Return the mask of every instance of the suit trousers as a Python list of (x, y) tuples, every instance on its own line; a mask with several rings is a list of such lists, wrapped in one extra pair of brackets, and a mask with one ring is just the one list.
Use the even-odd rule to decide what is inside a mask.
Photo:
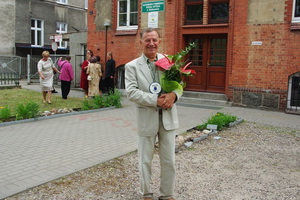
[(153, 194), (150, 188), (151, 172), (151, 165), (153, 157), (155, 146), (156, 136), (158, 137), (159, 147), (159, 154), (161, 169), (161, 183), (159, 193), (160, 198), (165, 199), (172, 197), (174, 193), (175, 181), (175, 139), (176, 133), (174, 129), (169, 131), (164, 128), (162, 122), (162, 117), (160, 114), (159, 121), (159, 131), (157, 135), (149, 136), (144, 136), (138, 135), (138, 151), (139, 163), (140, 185), (140, 192), (143, 197), (152, 197)]
[(65, 81), (61, 80), (61, 87), (62, 97), (63, 99), (67, 99), (67, 97), (70, 91), (71, 85), (71, 81)]

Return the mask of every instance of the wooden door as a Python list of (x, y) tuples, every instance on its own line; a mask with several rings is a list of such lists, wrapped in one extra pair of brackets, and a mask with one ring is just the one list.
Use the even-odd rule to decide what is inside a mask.
[(225, 93), (226, 64), (227, 35), (198, 35), (196, 36), (191, 36), (188, 38), (188, 42), (194, 42), (197, 46), (191, 50), (189, 54), (189, 59), (192, 63), (189, 68), (196, 71), (196, 76), (187, 78), (187, 85), (185, 90), (192, 91), (212, 92), (221, 93)]

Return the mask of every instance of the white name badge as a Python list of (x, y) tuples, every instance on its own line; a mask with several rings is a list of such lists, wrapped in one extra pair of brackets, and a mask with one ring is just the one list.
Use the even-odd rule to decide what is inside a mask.
[(153, 94), (159, 94), (160, 93), (162, 89), (160, 84), (158, 82), (155, 82), (151, 83), (149, 87), (149, 91)]

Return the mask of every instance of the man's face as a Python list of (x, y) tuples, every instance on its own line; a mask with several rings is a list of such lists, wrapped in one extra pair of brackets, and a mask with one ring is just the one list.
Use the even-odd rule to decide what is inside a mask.
[(158, 47), (159, 49), (159, 45), (161, 41), (158, 36), (157, 32), (156, 31), (152, 31), (148, 33), (146, 32), (144, 33), (142, 38), (140, 42), (140, 43), (142, 46), (144, 55), (150, 59), (155, 59), (157, 52)]

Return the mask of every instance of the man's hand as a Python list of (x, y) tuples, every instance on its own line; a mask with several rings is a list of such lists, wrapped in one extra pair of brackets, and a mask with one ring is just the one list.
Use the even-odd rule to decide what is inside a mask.
[(164, 109), (171, 109), (176, 99), (176, 94), (172, 92), (170, 93), (163, 94), (159, 97), (158, 97), (157, 101), (157, 105)]

